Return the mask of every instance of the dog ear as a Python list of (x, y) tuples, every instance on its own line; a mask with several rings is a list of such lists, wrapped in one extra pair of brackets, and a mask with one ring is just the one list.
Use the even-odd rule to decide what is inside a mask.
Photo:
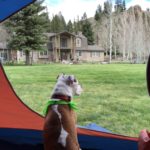
[(60, 77), (65, 75), (66, 74), (62, 73), (58, 75), (56, 79), (58, 79)]

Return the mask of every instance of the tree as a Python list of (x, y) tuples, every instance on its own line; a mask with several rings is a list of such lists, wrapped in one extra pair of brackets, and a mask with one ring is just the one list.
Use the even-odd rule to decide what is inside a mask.
[(66, 22), (64, 18), (64, 17), (60, 11), (58, 15), (59, 19), (59, 25), (60, 29), (58, 30), (62, 31), (66, 30)]
[(58, 15), (54, 15), (56, 16), (53, 16), (51, 23), (51, 32), (57, 33), (58, 31), (59, 33), (59, 19)]
[(49, 23), (48, 18), (48, 14), (43, 11), (45, 8), (46, 7), (42, 6), (43, 0), (39, 0), (27, 7), (10, 18), (6, 23), (7, 29), (9, 30), (11, 38), (10, 37), (9, 46), (10, 48), (16, 50), (22, 50), (25, 52), (26, 58), (26, 65), (28, 65), (32, 63), (31, 59), (30, 58), (30, 52), (31, 52), (35, 50), (44, 50), (45, 45), (47, 41), (47, 39), (44, 33), (47, 29)]
[(66, 30), (66, 23), (64, 18), (61, 12), (59, 12), (59, 14), (54, 15), (51, 22), (51, 32), (52, 32), (56, 33), (61, 32), (65, 30)]
[[(82, 31), (82, 20), (79, 20), (79, 16), (77, 16), (77, 20), (74, 20), (73, 27), (73, 32), (77, 34), (79, 32), (77, 31)], [(87, 15), (83, 16), (86, 17), (86, 16)]]
[(109, 56), (110, 56), (109, 60), (111, 64), (112, 54), (112, 0), (106, 0), (108, 1), (104, 2), (104, 9), (103, 13), (107, 18), (108, 20), (107, 25), (109, 28), (109, 35), (108, 33), (109, 37), (108, 39), (110, 40), (106, 43), (110, 43), (106, 45), (109, 45)]
[(146, 11), (149, 12), (150, 12), (150, 8), (147, 8)]
[(85, 37), (87, 37), (88, 43), (90, 45), (94, 44), (94, 36), (93, 38), (94, 34), (94, 32), (93, 34), (91, 23), (88, 21), (86, 13), (84, 13), (82, 19), (82, 32)]
[(97, 9), (95, 13), (94, 19), (97, 21), (101, 19), (102, 12), (102, 8), (101, 5), (98, 5)]
[(73, 32), (76, 33), (78, 32), (77, 23), (74, 18), (73, 27)]
[(127, 1), (123, 0), (123, 11), (127, 10), (126, 9), (126, 2)]
[(100, 20), (100, 16), (97, 10), (96, 10), (94, 18), (96, 21)]
[(121, 1), (123, 0), (116, 0), (115, 3), (115, 11), (119, 13), (124, 11), (125, 9), (126, 11), (126, 5), (125, 0)]
[(110, 55), (109, 53), (110, 57), (110, 62), (111, 64), (112, 54), (112, 0), (108, 0), (107, 2), (109, 7), (108, 7), (109, 21), (109, 51)]
[(70, 19), (69, 21), (66, 28), (67, 28), (67, 31), (73, 33), (73, 25)]
[(112, 12), (112, 4), (110, 0), (106, 0), (108, 1), (104, 2), (104, 8), (103, 13), (107, 16), (109, 17), (110, 15), (111, 10)]

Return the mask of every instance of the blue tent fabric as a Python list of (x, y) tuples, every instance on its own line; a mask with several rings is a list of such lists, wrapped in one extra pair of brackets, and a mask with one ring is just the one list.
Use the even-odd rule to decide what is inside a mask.
[(112, 138), (98, 137), (94, 136), (93, 138), (93, 136), (79, 135), (78, 137), (80, 145), (81, 148), (85, 150), (138, 150), (138, 147), (137, 142), (134, 141), (120, 140)]
[[(92, 123), (91, 123), (87, 125), (82, 128), (86, 128), (92, 130), (104, 132), (109, 133), (113, 133), (111, 131), (107, 129), (97, 125), (98, 124)], [(83, 127), (81, 126), (80, 126), (81, 128)]]
[[(5, 150), (44, 150), (43, 147), (43, 137), (42, 134), (44, 133), (40, 130), (19, 129), (0, 128), (0, 149)], [(82, 149), (83, 150), (137, 150), (137, 142), (135, 141), (126, 140), (113, 138), (111, 136), (109, 137), (101, 137), (78, 134), (78, 138), (80, 146)]]
[(36, 0), (0, 0), (0, 22), (1, 22), (10, 16), (17, 12), (31, 3), (32, 3)]
[[(19, 129), (15, 129), (11, 128), (13, 129), (5, 128), (0, 128), (0, 137), (1, 141), (3, 139), (4, 141), (4, 138), (6, 142), (9, 142), (11, 140), (12, 143), (21, 145), (27, 142), (28, 144), (35, 145), (42, 142), (43, 141), (42, 136), (42, 131), (38, 130), (33, 130)], [(97, 131), (110, 131), (106, 129), (93, 123), (91, 124), (89, 124), (85, 126), (80, 126), (80, 128), (89, 129)], [(87, 127), (90, 126), (89, 128)], [(20, 140), (17, 140), (18, 139)]]
[(0, 149), (3, 150), (44, 150), (43, 148), (43, 144), (42, 131), (35, 130), (19, 129), (0, 128)]

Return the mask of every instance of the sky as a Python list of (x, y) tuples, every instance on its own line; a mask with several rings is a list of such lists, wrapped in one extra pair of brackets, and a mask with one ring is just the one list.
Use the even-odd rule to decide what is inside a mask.
[[(94, 16), (98, 5), (101, 4), (99, 5), (103, 6), (105, 0), (45, 0), (45, 4), (47, 7), (49, 13), (49, 17), (52, 18), (52, 16), (61, 12), (64, 17), (67, 23), (70, 19), (72, 21), (77, 20), (78, 17), (80, 19), (83, 15), (84, 12), (86, 12), (88, 18)], [(143, 10), (146, 10), (146, 8), (150, 8), (150, 0), (126, 0), (126, 7), (129, 8), (131, 6), (137, 5), (137, 4), (141, 6)]]

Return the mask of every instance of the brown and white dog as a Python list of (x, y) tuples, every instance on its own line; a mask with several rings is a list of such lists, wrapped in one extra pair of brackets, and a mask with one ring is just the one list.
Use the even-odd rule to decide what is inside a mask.
[[(47, 150), (80, 150), (80, 147), (78, 143), (76, 127), (76, 116), (74, 110), (73, 110), (68, 106), (70, 105), (58, 105), (54, 104), (56, 105), (49, 105), (45, 120), (44, 129), (44, 149)], [(61, 101), (62, 100), (67, 102), (71, 101), (74, 95), (80, 95), (82, 91), (82, 89), (78, 81), (74, 76), (75, 75), (66, 75), (62, 74), (57, 78), (57, 82), (52, 93), (51, 100), (57, 101)]]

